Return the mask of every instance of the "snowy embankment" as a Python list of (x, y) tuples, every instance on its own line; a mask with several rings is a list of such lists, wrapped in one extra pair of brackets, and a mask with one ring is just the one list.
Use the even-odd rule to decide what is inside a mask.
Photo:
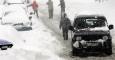
[[(47, 27), (46, 28), (44, 24), (42, 24), (41, 20), (36, 18), (34, 15), (32, 21), (33, 19), (33, 23), (34, 21), (33, 30), (29, 31), (21, 31), (19, 32), (18, 30), (18, 32), (12, 29), (7, 29), (7, 30), (5, 29), (6, 32), (8, 31), (8, 34), (10, 34), (11, 36), (7, 36), (7, 35), (4, 37), (10, 37), (12, 41), (14, 44), (13, 48), (11, 49), (6, 50), (8, 51), (0, 51), (1, 52), (0, 57), (3, 60), (9, 60), (7, 59), (14, 60), (65, 60), (61, 58), (58, 56), (59, 52), (60, 54), (63, 48), (60, 43), (54, 35), (52, 31), (50, 31)], [(12, 32), (14, 35), (12, 36)], [(3, 29), (2, 27), (1, 29)], [(8, 30), (9, 30), (10, 30), (9, 32)]]
[(34, 23), (36, 20), (36, 24), (34, 24), (33, 29), (34, 30), (30, 31), (20, 32), (20, 34), (21, 34), (24, 39), (25, 37), (25, 46), (23, 46), (24, 51), (25, 50), (32, 51), (36, 51), (37, 57), (37, 59), (42, 60), (64, 60), (62, 59), (57, 55), (60, 53), (61, 53), (63, 48), (60, 42), (61, 41), (58, 41), (56, 37), (54, 35), (52, 31), (51, 31), (43, 24), (42, 23), (40, 19), (36, 19), (35, 15), (32, 20), (34, 20)]
[[(62, 49), (64, 48), (54, 35), (52, 31), (47, 28), (44, 24), (42, 24), (41, 20), (36, 18), (34, 15), (32, 19), (33, 25), (33, 30), (29, 31), (16, 31), (16, 33), (14, 28), (14, 30), (10, 29), (7, 29), (12, 31), (7, 34), (11, 34), (9, 35), (6, 35), (6, 37), (9, 37), (11, 35), (11, 37), (10, 37), (12, 41), (14, 44), (13, 48), (11, 49), (6, 50), (8, 51), (0, 51), (1, 52), (0, 57), (0, 59), (5, 60), (10, 60), (8, 59), (13, 60), (65, 60), (61, 58), (57, 55), (63, 51)], [(14, 33), (14, 36), (12, 36), (12, 33)], [(11, 18), (10, 15), (9, 18)], [(0, 33), (3, 34), (5, 33)], [(7, 30), (5, 31), (7, 32)], [(16, 39), (18, 40), (15, 40)]]

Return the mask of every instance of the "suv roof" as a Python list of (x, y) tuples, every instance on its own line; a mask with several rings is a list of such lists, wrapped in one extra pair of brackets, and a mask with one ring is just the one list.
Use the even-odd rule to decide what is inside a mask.
[(106, 20), (106, 17), (102, 15), (77, 15), (79, 16), (75, 17), (75, 20), (81, 18), (86, 18), (87, 19), (92, 18), (96, 18)]
[(83, 18), (90, 17), (88, 18), (93, 17), (101, 17), (105, 18), (105, 16), (101, 15), (80, 15), (75, 18), (81, 18), (85, 17)]

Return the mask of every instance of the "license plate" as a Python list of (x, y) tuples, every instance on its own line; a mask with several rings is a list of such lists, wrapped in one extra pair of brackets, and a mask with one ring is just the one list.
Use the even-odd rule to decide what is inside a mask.
[(99, 44), (95, 43), (87, 43), (87, 46), (97, 46)]

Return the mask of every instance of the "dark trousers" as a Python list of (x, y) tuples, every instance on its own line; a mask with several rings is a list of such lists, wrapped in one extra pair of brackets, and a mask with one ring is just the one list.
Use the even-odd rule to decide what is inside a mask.
[(35, 13), (38, 18), (39, 16), (38, 15), (38, 11), (36, 10), (34, 10), (34, 15)]
[(66, 30), (67, 31), (63, 30), (63, 36), (64, 40), (68, 40), (68, 31)]
[(49, 19), (52, 18), (53, 18), (53, 10), (49, 9)]

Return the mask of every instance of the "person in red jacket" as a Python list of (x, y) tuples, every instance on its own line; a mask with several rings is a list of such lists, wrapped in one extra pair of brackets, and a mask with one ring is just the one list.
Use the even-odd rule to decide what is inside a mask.
[(36, 1), (34, 0), (32, 4), (32, 7), (34, 11), (34, 14), (36, 14), (38, 18), (38, 5)]

